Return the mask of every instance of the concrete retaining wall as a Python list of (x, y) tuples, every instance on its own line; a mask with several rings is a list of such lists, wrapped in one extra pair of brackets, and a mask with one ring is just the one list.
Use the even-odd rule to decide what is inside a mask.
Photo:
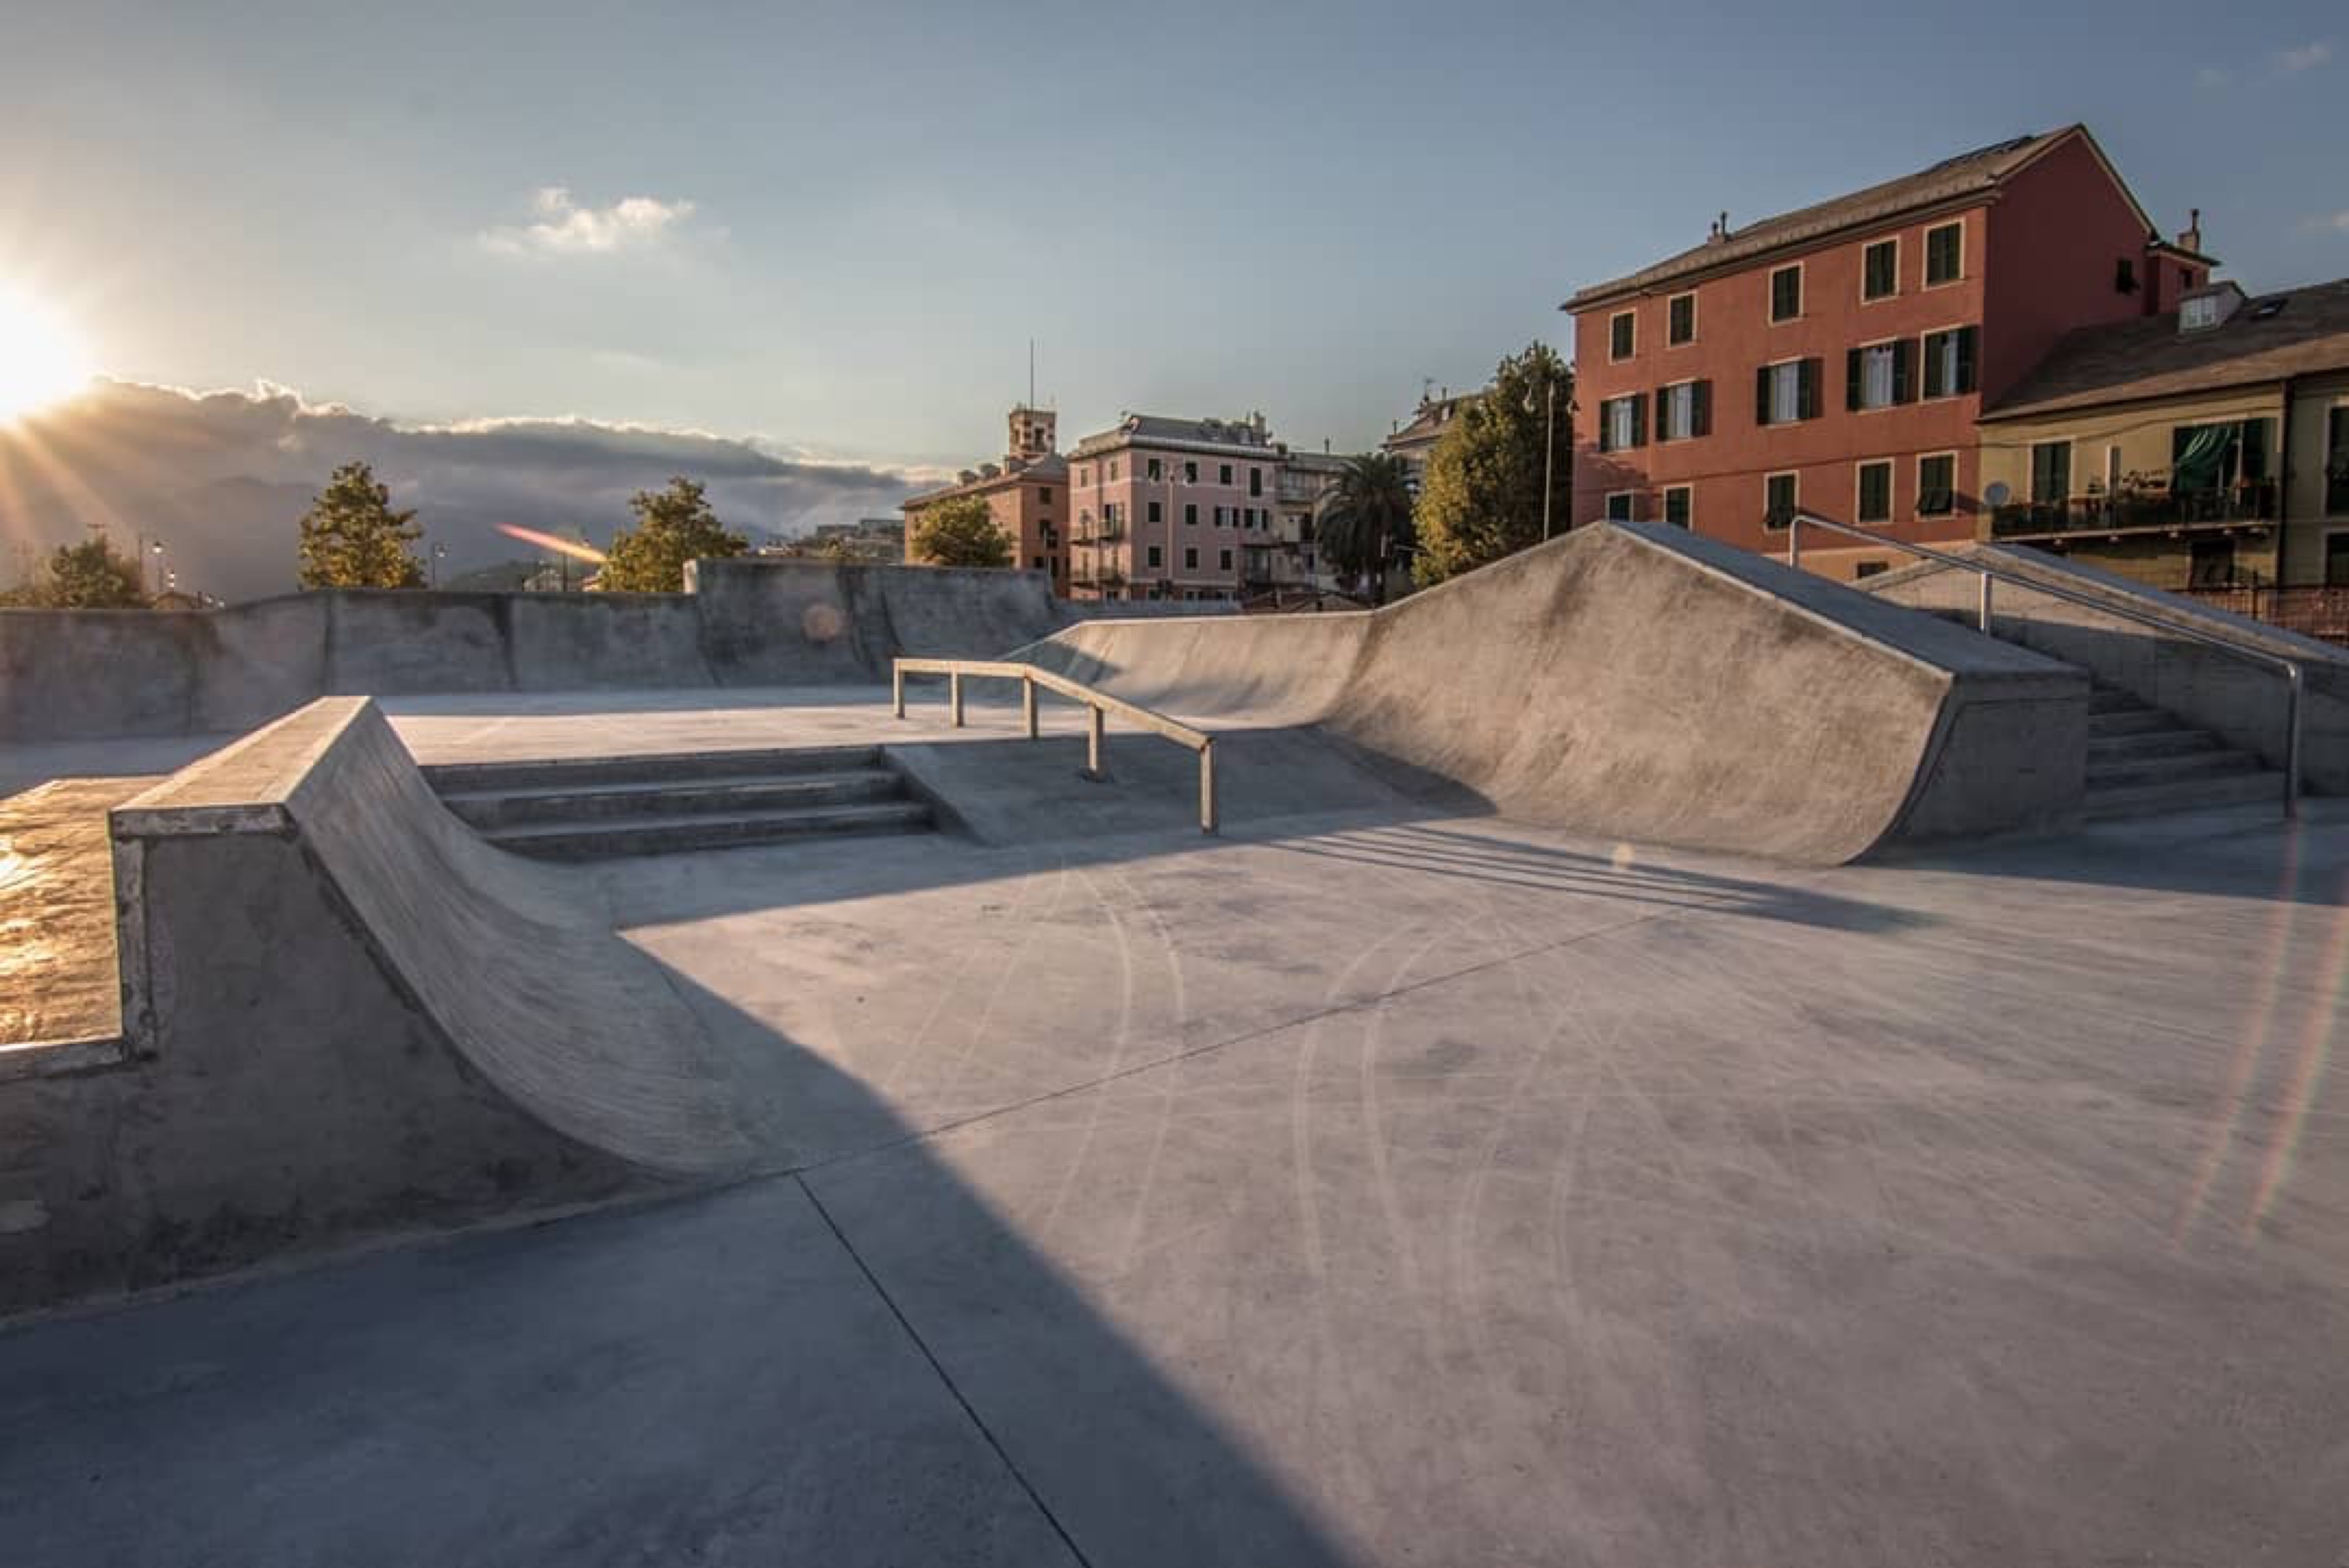
[[(2167, 635), (2122, 617), (2002, 583), (1992, 592), (1996, 635), (2071, 664), (2280, 768), (2284, 762), (2286, 682), (2280, 672), (2182, 637)], [(2305, 787), (2323, 794), (2349, 794), (2349, 656), (2333, 645), (2152, 588), (2091, 566), (2021, 546), (1961, 545), (1953, 552), (1982, 555), (2009, 572), (2167, 619), (2230, 643), (2299, 661), (2305, 668), (2302, 766)], [(1936, 562), (1924, 562), (1870, 580), (1865, 589), (1878, 598), (1972, 623), (1978, 614), (1979, 577)]]
[(1609, 836), (1834, 863), (1898, 843), (2055, 827), (2077, 817), (2085, 782), (2086, 680), (2076, 671), (1732, 548), (1658, 524), (1597, 524), (1377, 612), (1225, 624), (1186, 622), (1076, 627), (1022, 655), (1139, 701), (1193, 715), (1306, 719), (1420, 778), (1441, 778), (1513, 815)]
[(993, 657), (1085, 618), (1200, 611), (1199, 605), (1077, 604), (1053, 599), (1044, 573), (853, 565), (757, 558), (695, 564), (698, 593), (638, 595), (455, 593), (421, 591), (330, 591), (259, 601), (213, 612), (79, 612), (0, 610), (0, 741), (224, 732), (247, 729), (326, 694), (393, 696), (514, 690), (643, 689), (883, 681), (896, 655)]

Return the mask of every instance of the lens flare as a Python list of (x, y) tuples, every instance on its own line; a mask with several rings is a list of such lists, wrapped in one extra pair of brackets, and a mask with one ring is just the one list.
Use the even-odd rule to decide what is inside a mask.
[(567, 540), (553, 534), (518, 525), (501, 523), (496, 525), (498, 531), (519, 541), (590, 562), (602, 563), (607, 559), (605, 553), (579, 541)]
[(0, 426), (75, 396), (90, 378), (93, 367), (78, 337), (60, 315), (23, 293), (0, 283)]
[[(2288, 1184), (2309, 1115), (2325, 1075), (2334, 1036), (2343, 1026), (2344, 1001), (2349, 1001), (2349, 903), (2338, 912), (2316, 985), (2307, 1002), (2308, 1010), (2292, 1078), (2287, 1089), (2256, 1195), (2245, 1222), (2246, 1234), (2254, 1233)], [(2349, 876), (2344, 876), (2338, 899), (2349, 899)]]

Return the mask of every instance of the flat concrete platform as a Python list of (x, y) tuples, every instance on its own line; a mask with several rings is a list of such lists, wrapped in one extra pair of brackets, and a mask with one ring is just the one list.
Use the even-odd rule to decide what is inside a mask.
[[(2333, 1563), (2349, 1525), (2349, 1089), (2331, 1059), (2349, 1031), (2349, 814), (2323, 802), (2293, 831), (2248, 810), (1878, 866), (1808, 871), (1598, 842), (1488, 817), (1302, 816), (1211, 841), (1181, 828), (995, 848), (940, 836), (614, 862), (593, 873), (614, 918), (712, 1029), (774, 1052), (784, 1171), (702, 1196), (429, 1243), (0, 1332), (0, 1516), (12, 1561), (78, 1563)], [(386, 705), (425, 760), (679, 747), (688, 735), (781, 746), (851, 717), (807, 696), (727, 713), (539, 699)]]

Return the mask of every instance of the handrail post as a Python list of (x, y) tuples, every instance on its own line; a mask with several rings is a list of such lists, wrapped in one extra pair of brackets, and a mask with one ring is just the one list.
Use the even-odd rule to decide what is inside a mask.
[(1789, 537), (1787, 553), (1787, 562), (1790, 568), (1799, 570), (1801, 566), (1800, 549), (1800, 530), (1802, 516), (1798, 511), (1790, 515), (1788, 529)]
[(958, 668), (949, 672), (951, 722), (953, 727), (964, 727), (965, 722), (964, 679), (962, 673)]
[(895, 718), (901, 720), (905, 717), (905, 674), (901, 666), (893, 659), (893, 714)]
[(1039, 738), (1039, 717), (1037, 687), (1032, 676), (1021, 676), (1023, 713), (1026, 737), (1032, 741)]
[(1219, 823), (1215, 767), (1215, 744), (1212, 738), (1199, 748), (1201, 831), (1211, 836), (1217, 832)]
[(2298, 818), (2301, 787), (2301, 757), (2302, 736), (2302, 670), (2297, 664), (2287, 665), (2287, 733), (2285, 753), (2285, 783), (2284, 817), (2288, 821)]
[(1985, 635), (1992, 634), (1993, 623), (1992, 598), (1994, 579), (1985, 572), (1979, 574), (1979, 629)]
[(1103, 764), (1105, 711), (1097, 705), (1088, 703), (1089, 724), (1088, 734), (1087, 776), (1095, 779), (1106, 778)]

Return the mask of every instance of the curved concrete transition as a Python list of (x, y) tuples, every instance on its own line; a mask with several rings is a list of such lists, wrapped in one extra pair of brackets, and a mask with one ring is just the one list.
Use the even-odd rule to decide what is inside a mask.
[(750, 1068), (715, 1042), (662, 968), (612, 931), (584, 879), (489, 849), (441, 807), (371, 701), (328, 697), (213, 755), (112, 812), (126, 1040), (116, 1066), (5, 1085), (0, 1109), (9, 1155), (11, 1224), (0, 1230), (0, 1309), (212, 1271), (290, 1249), (741, 1171), (756, 1161), (761, 1094)]
[(1371, 754), (1464, 787), (1508, 815), (1609, 837), (1835, 864), (1901, 843), (2054, 827), (2077, 817), (2084, 784), (2088, 680), (2074, 668), (1671, 526), (1607, 522), (1589, 526), (1378, 611), (1262, 619), (1089, 624), (1067, 630), (1015, 655), (1147, 705), (1201, 719), (1311, 724)]

